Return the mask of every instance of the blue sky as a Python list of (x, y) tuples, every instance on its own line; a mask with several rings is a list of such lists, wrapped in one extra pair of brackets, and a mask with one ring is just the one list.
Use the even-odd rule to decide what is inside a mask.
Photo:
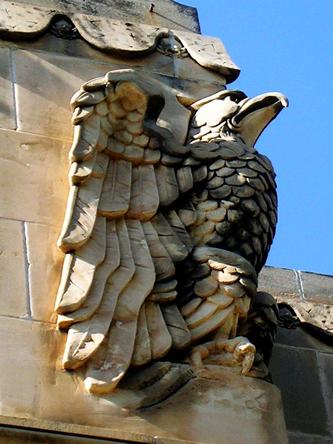
[(282, 91), (289, 99), (290, 107), (282, 112), (278, 117), (265, 131), (256, 145), (259, 151), (267, 155), (273, 162), (277, 175), (279, 198), (279, 221), (276, 236), (267, 263), (269, 265), (328, 274), (333, 274), (333, 68), (333, 0), (314, 0), (239, 0), (232, 2), (224, 0), (188, 0), (182, 2), (198, 9), (202, 33), (219, 37), (225, 45), (232, 59), (242, 70), (237, 81), (227, 87), (240, 89), (250, 96), (270, 91)]

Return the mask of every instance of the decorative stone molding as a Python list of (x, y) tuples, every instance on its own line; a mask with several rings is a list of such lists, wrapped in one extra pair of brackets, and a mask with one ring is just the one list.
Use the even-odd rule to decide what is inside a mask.
[[(130, 17), (124, 21), (107, 16), (92, 15), (76, 12), (74, 6), (67, 9), (53, 9), (38, 5), (25, 4), (5, 0), (0, 6), (0, 36), (9, 39), (32, 39), (36, 38), (49, 30), (54, 34), (56, 19), (60, 16), (64, 17), (64, 22), (70, 20), (81, 37), (99, 50), (131, 56), (142, 55), (153, 52), (161, 39), (170, 36), (170, 21), (167, 26), (147, 24), (145, 22), (131, 21)], [(233, 63), (221, 41), (217, 38), (203, 36), (194, 32), (189, 32), (185, 27), (173, 27), (175, 22), (171, 21), (172, 26), (171, 30), (177, 41), (181, 43), (188, 53), (199, 65), (217, 72), (224, 76), (229, 84), (239, 76), (239, 68)]]

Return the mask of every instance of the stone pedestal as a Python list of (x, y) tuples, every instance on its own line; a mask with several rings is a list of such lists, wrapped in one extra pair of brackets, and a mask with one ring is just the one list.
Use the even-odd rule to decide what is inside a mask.
[[(20, 436), (31, 437), (32, 442), (38, 442), (37, 438), (41, 431), (46, 442), (66, 442), (71, 439), (75, 442), (85, 442), (99, 438), (119, 440), (123, 442), (141, 442), (180, 443), (184, 442), (203, 443), (254, 443), (281, 444), (287, 442), (280, 395), (277, 388), (261, 380), (239, 376), (229, 371), (216, 367), (201, 371), (175, 394), (156, 406), (145, 409), (131, 411), (121, 407), (122, 401), (121, 393), (116, 392), (114, 396), (104, 397), (95, 397), (87, 394), (81, 386), (82, 382), (76, 374), (63, 371), (55, 364), (54, 357), (62, 346), (62, 336), (43, 323), (31, 325), (29, 321), (9, 319), (1, 321), (1, 343), (5, 344), (2, 349), (1, 370), (1, 433), (7, 440), (0, 442), (20, 442)], [(8, 337), (9, 326), (12, 334)]]
[(1, 349), (0, 370), (1, 409), (0, 428), (1, 443), (39, 442), (56, 443), (72, 443), (99, 442), (105, 438), (121, 442), (190, 443), (279, 444), (287, 443), (286, 433), (279, 390), (269, 383), (249, 377), (243, 377), (215, 366), (201, 371), (175, 394), (156, 406), (139, 410), (122, 409), (123, 400), (120, 391), (109, 397), (97, 397), (90, 395), (84, 390), (80, 376), (76, 373), (63, 371), (56, 359), (63, 346), (64, 335), (56, 331), (50, 324), (36, 323), (21, 319), (1, 318), (1, 343), (7, 345)]

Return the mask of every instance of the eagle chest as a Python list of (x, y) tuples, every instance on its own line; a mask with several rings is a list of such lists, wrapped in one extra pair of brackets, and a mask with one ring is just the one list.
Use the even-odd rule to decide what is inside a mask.
[(274, 235), (277, 218), (277, 204), (275, 174), (270, 161), (264, 156), (255, 151), (253, 152), (246, 151), (240, 143), (232, 143), (221, 143), (216, 151), (216, 159), (211, 160), (207, 167), (207, 173), (206, 180), (202, 182), (200, 188), (193, 196), (193, 201), (196, 212), (196, 221), (191, 227), (191, 233), (196, 245), (207, 244), (226, 249), (241, 255), (250, 261), (257, 269), (261, 268), (262, 264), (266, 258)]

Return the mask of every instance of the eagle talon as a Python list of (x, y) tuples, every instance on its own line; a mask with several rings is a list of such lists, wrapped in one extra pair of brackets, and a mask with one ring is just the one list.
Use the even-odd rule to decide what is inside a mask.
[(193, 366), (197, 368), (203, 368), (205, 359), (212, 355), (219, 355), (219, 365), (237, 366), (241, 363), (241, 374), (246, 375), (249, 373), (253, 365), (256, 349), (254, 345), (245, 337), (236, 337), (232, 339), (221, 339), (213, 341), (194, 347), (191, 352), (190, 361)]
[(255, 346), (251, 343), (249, 342), (245, 342), (247, 343), (241, 343), (237, 346), (236, 347), (234, 353), (238, 358), (242, 360), (242, 372), (240, 372), (244, 375), (247, 375), (251, 369), (252, 368), (255, 356), (256, 350)]

